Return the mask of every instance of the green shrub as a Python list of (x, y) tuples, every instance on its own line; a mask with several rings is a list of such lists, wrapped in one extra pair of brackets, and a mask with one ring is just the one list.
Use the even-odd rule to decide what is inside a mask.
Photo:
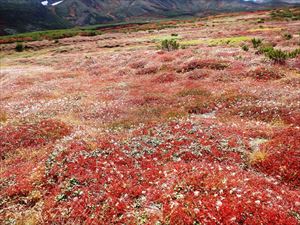
[(293, 51), (288, 53), (288, 57), (291, 58), (296, 58), (299, 54), (300, 56), (300, 48), (297, 49), (296, 49)]
[(178, 42), (174, 39), (166, 39), (162, 41), (161, 44), (161, 49), (164, 50), (170, 51), (179, 49), (179, 47), (180, 47)]
[(283, 35), (284, 39), (289, 40), (293, 38), (292, 34), (287, 33)]
[(300, 20), (300, 10), (297, 8), (293, 9), (279, 9), (271, 12), (271, 14), (270, 14), (272, 19), (281, 20)]
[(300, 56), (300, 48), (294, 50), (290, 52), (279, 50), (281, 49), (274, 49), (274, 47), (272, 46), (263, 46), (259, 49), (258, 53), (263, 54), (274, 62), (276, 63), (280, 63), (280, 64), (284, 63), (286, 59), (292, 58), (296, 58), (299, 54)]
[(259, 23), (264, 23), (265, 21), (265, 19), (261, 18), (256, 22)]
[(254, 48), (258, 48), (260, 45), (261, 47), (262, 41), (263, 40), (259, 39), (253, 38), (251, 41), (253, 45)]
[(17, 52), (21, 52), (24, 51), (24, 47), (23, 43), (19, 42), (17, 42), (15, 49)]
[(269, 49), (269, 50), (265, 52), (265, 55), (275, 63), (281, 64), (285, 63), (286, 59), (288, 58), (288, 54), (286, 52), (279, 49), (276, 49), (272, 48), (274, 49)]
[(247, 51), (249, 51), (249, 47), (247, 45), (243, 45), (242, 48), (242, 50)]
[(274, 50), (274, 47), (271, 45), (264, 45), (260, 47), (258, 51), (259, 54), (263, 54)]

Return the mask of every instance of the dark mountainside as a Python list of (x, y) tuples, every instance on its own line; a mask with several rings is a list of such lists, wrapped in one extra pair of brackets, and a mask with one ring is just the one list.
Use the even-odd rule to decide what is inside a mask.
[(54, 14), (51, 10), (41, 4), (40, 0), (0, 0), (0, 35), (11, 34), (19, 32), (33, 31), (36, 30), (54, 29), (66, 28), (72, 25), (67, 21)]
[[(30, 31), (50, 29), (56, 29), (65, 28), (73, 26), (78, 26), (98, 24), (111, 22), (128, 21), (141, 19), (170, 17), (181, 16), (202, 16), (222, 12), (245, 11), (283, 6), (289, 3), (278, 1), (270, 1), (263, 3), (256, 3), (248, 1), (236, 0), (121, 0), (65, 0), (61, 2), (56, 0), (49, 0), (46, 6), (41, 4), (42, 0), (0, 0), (0, 34), (2, 35)], [(54, 3), (59, 3), (56, 5), (51, 5)]]

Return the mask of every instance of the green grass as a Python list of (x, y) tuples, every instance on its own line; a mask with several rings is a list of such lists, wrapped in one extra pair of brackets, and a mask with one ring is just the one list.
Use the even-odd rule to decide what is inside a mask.
[(125, 22), (113, 23), (109, 23), (94, 25), (85, 26), (80, 28), (82, 30), (97, 30), (103, 28), (112, 28), (124, 25), (139, 25), (148, 24), (148, 22), (134, 21), (130, 21), (132, 22)]
[(197, 39), (193, 39), (195, 40), (184, 40), (179, 42), (181, 46), (187, 47), (185, 46), (191, 46), (205, 43), (205, 40)]
[(79, 35), (86, 36), (91, 36), (100, 35), (101, 33), (102, 32), (90, 29), (82, 29), (75, 28), (71, 29), (51, 30), (45, 31), (41, 31), (25, 33), (13, 35), (1, 36), (0, 39), (0, 43), (10, 43), (26, 41), (37, 41), (46, 39), (49, 40), (55, 40)]
[(119, 22), (121, 23), (106, 24), (94, 25), (82, 27), (63, 29), (52, 30), (40, 31), (30, 32), (12, 35), (0, 36), (0, 43), (10, 43), (26, 41), (33, 41), (46, 40), (44, 39), (50, 40), (54, 40), (81, 35), (82, 36), (93, 36), (102, 34), (102, 33), (101, 29), (106, 28), (112, 28), (120, 26), (129, 24), (140, 25), (147, 24), (147, 22), (130, 22), (132, 23), (126, 22)]
[(157, 35), (159, 36), (152, 36), (148, 39), (151, 39), (151, 41), (156, 42), (161, 42), (165, 40), (169, 40), (172, 39), (177, 40), (183, 38), (179, 36), (166, 35), (162, 36)]
[(208, 45), (212, 46), (225, 45), (225, 44), (230, 45), (234, 45), (239, 44), (243, 42), (249, 41), (253, 38), (245, 36), (239, 36), (237, 37), (221, 38), (214, 39), (210, 40), (208, 40)]
[[(92, 36), (102, 34), (104, 28), (109, 28), (118, 30), (118, 27), (122, 27), (126, 28), (126, 25), (132, 25), (132, 26), (136, 25), (136, 29), (132, 29), (128, 28), (131, 32), (139, 31), (139, 25), (146, 25), (150, 23), (154, 25), (154, 21), (145, 21), (147, 22), (139, 21), (133, 21), (129, 22), (109, 23), (105, 24), (93, 25), (81, 27), (72, 28), (64, 29), (51, 30), (41, 31), (29, 32), (18, 34), (12, 35), (0, 36), (0, 43), (10, 43), (28, 41), (50, 40), (54, 40), (81, 35), (82, 36)], [(156, 20), (156, 25), (158, 26), (153, 29), (158, 30), (173, 27), (175, 25), (164, 24), (164, 22), (172, 21), (170, 19), (168, 20)], [(153, 36), (152, 38), (154, 42), (161, 42), (162, 40), (171, 38), (174, 39), (180, 39), (180, 37), (171, 35), (169, 36)], [(123, 32), (127, 32), (125, 28)]]

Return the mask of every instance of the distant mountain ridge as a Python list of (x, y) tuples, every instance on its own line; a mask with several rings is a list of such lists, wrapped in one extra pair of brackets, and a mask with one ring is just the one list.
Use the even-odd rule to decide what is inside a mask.
[(5, 34), (45, 29), (56, 29), (74, 26), (90, 25), (95, 24), (111, 22), (127, 21), (144, 18), (154, 18), (169, 17), (189, 15), (201, 16), (221, 12), (246, 11), (267, 8), (267, 7), (282, 6), (288, 4), (282, 0), (260, 0), (260, 2), (255, 1), (235, 0), (0, 0), (0, 34)]
[(256, 4), (251, 2), (247, 2), (239, 0), (124, 0), (120, 1), (102, 0), (66, 0), (54, 8), (56, 13), (61, 17), (69, 21), (73, 24), (78, 25), (92, 24), (104, 22), (129, 20), (134, 18), (145, 17), (168, 17), (186, 15), (193, 15), (197, 14), (221, 11), (234, 11), (255, 9)]

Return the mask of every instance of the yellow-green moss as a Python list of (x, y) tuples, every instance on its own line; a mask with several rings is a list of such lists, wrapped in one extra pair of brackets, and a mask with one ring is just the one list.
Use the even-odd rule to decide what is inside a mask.
[(183, 46), (189, 46), (201, 44), (206, 44), (210, 46), (215, 46), (228, 44), (230, 45), (234, 45), (239, 44), (245, 41), (249, 41), (253, 38), (251, 37), (243, 36), (240, 36), (236, 37), (221, 38), (211, 39), (200, 39), (188, 40), (180, 41), (180, 45)]

